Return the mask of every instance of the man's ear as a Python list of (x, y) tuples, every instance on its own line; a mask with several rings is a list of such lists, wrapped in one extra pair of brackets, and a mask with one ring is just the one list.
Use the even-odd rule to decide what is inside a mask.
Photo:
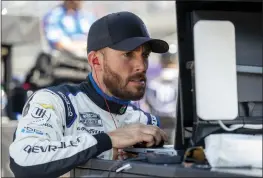
[(99, 63), (99, 58), (96, 52), (95, 51), (91, 51), (88, 55), (88, 62), (92, 69), (95, 70), (100, 70), (101, 68), (100, 61)]
[(87, 56), (88, 64), (92, 67), (93, 67), (92, 64), (92, 60), (94, 57), (95, 52), (93, 51), (92, 51), (88, 53)]

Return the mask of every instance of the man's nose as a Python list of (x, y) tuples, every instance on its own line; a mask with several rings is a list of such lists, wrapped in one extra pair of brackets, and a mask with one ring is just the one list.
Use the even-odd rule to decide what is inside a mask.
[(138, 57), (135, 63), (135, 68), (136, 72), (146, 72), (147, 68), (148, 68), (148, 64), (146, 60), (144, 59), (142, 58), (144, 57), (139, 56), (141, 57)]

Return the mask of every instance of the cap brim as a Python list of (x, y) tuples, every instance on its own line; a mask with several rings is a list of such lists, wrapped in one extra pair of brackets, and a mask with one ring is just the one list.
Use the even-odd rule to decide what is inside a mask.
[(169, 48), (169, 47), (168, 43), (162, 40), (149, 38), (145, 37), (132, 37), (134, 38), (129, 38), (113, 45), (109, 46), (111, 48), (116, 50), (125, 51), (131, 51), (144, 44), (144, 43), (148, 43), (150, 45), (152, 52), (157, 53), (164, 53), (168, 52)]

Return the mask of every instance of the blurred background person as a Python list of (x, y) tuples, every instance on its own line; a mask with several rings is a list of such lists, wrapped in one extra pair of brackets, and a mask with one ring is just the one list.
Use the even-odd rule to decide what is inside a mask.
[(90, 26), (96, 19), (95, 15), (92, 13), (83, 9), (83, 1), (65, 0), (51, 9), (49, 9), (42, 18), (41, 25), (45, 43), (49, 46), (47, 51), (41, 51), (37, 57), (36, 61), (32, 68), (28, 70), (23, 84), (23, 88), (17, 88), (13, 100), (20, 98), (20, 103), (16, 102), (14, 106), (16, 113), (21, 115), (23, 104), (26, 99), (28, 91), (35, 91), (39, 89), (53, 85), (58, 85), (64, 83), (78, 83), (84, 80), (90, 71), (90, 67), (87, 62), (86, 57), (86, 46), (87, 36)]
[(151, 113), (157, 116), (159, 116), (162, 124), (161, 127), (168, 133), (169, 137), (169, 144), (173, 144), (174, 140), (173, 133), (175, 129), (176, 113), (177, 98), (178, 90), (178, 59), (176, 51), (171, 51), (161, 55), (160, 61), (162, 69), (159, 76), (154, 78), (148, 83), (145, 96), (145, 102), (150, 112)]
[(82, 7), (83, 1), (65, 0), (59, 5), (52, 9), (44, 16), (43, 23), (44, 33), (49, 45), (51, 49), (64, 50), (68, 52), (74, 53), (79, 52), (86, 51), (86, 46), (87, 34), (91, 25), (96, 19), (95, 15), (86, 11), (83, 11), (81, 7)]
[(86, 53), (87, 45), (86, 47), (87, 36), (90, 26), (96, 19), (95, 15), (92, 12), (86, 11), (82, 8), (84, 1), (66, 0), (54, 7), (45, 14), (42, 20), (43, 34), (46, 41), (49, 47), (49, 51), (40, 53), (33, 68), (28, 73), (24, 82), (34, 90), (53, 85), (57, 85), (63, 83), (77, 83), (85, 79), (90, 69), (89, 65), (86, 61)]

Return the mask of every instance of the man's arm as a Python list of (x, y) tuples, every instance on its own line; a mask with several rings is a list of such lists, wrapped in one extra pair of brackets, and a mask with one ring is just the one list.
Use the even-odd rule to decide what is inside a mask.
[(161, 123), (160, 122), (160, 118), (151, 114), (147, 112), (145, 112), (141, 109), (136, 106), (131, 104), (132, 105), (129, 105), (126, 111), (127, 112), (127, 116), (124, 121), (124, 125), (135, 123), (141, 123), (147, 125), (153, 125), (159, 127), (160, 127)]
[(49, 92), (43, 90), (38, 92), (33, 96), (29, 100), (25, 106), (23, 112), (23, 118), (19, 122), (15, 134), (14, 142), (10, 146), (9, 150), (10, 154), (10, 167), (16, 177), (58, 177), (69, 171), (79, 165), (83, 164), (93, 157), (95, 157), (103, 152), (112, 148), (112, 145), (110, 137), (104, 133), (93, 135), (86, 133), (76, 135), (64, 136), (65, 109), (63, 103), (58, 96)]

